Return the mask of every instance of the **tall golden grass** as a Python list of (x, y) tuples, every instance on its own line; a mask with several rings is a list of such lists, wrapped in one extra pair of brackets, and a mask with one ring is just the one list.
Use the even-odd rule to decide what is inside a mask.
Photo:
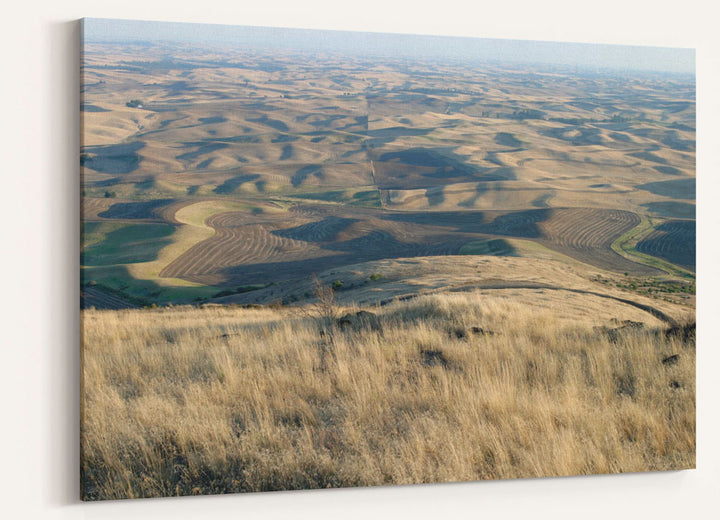
[[(481, 296), (471, 293), (428, 296), (375, 310), (383, 324), (381, 328), (324, 329), (315, 318), (287, 309), (246, 309), (225, 307), (83, 312), (82, 490), (84, 499), (100, 499), (549, 476), (690, 468), (695, 465), (695, 345), (650, 328), (630, 329), (614, 336), (585, 324), (570, 325), (556, 321), (551, 313), (508, 302), (484, 303)], [(677, 353), (676, 363), (661, 362)]]

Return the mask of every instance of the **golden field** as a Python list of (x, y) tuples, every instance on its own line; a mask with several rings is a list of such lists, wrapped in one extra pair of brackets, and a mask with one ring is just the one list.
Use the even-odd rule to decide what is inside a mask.
[[(575, 321), (556, 318), (560, 309), (535, 307), (533, 293), (520, 297), (516, 290), (511, 300), (478, 292), (433, 294), (366, 310), (376, 316), (342, 327), (336, 318), (359, 308), (308, 303), (301, 307), (250, 308), (214, 306), (113, 311), (83, 310), (82, 469), (84, 499), (98, 499), (474, 480), (693, 468), (695, 463), (695, 351), (693, 323), (692, 338), (673, 334), (648, 315), (647, 323), (599, 319), (591, 307)], [(618, 302), (608, 301), (607, 309), (623, 310)]]
[(305, 299), (304, 291), (294, 295), (289, 286), (317, 275), (361, 263), (418, 257), (481, 255), (534, 257), (551, 253), (620, 275), (695, 278), (695, 86), (693, 76), (622, 71), (604, 73), (551, 67), (433, 60), (390, 55), (370, 58), (350, 52), (317, 53), (287, 49), (249, 51), (244, 47), (201, 45), (194, 47), (155, 42), (142, 45), (88, 41), (83, 47), (80, 163), (82, 198), (82, 306), (111, 309), (173, 304), (238, 303), (272, 303), (280, 291), (293, 303)]

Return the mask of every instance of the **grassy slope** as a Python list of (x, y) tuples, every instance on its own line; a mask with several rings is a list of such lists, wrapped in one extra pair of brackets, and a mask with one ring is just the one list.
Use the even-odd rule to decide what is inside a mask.
[(130, 264), (146, 262), (155, 258), (160, 250), (171, 243), (169, 237), (174, 231), (173, 226), (165, 224), (128, 224), (108, 222), (93, 222), (84, 224), (83, 241), (84, 245), (81, 261), (82, 265), (91, 266), (97, 266), (121, 264)]
[[(557, 321), (554, 313), (518, 303), (520, 299), (488, 301), (479, 293), (430, 296), (373, 310), (382, 314), (383, 330), (336, 331), (319, 337), (319, 316), (311, 309), (301, 311), (218, 307), (113, 312), (84, 311), (85, 332), (82, 441), (84, 497), (91, 499), (505, 478), (689, 468), (695, 465), (694, 345), (656, 335), (652, 328), (624, 334), (615, 342), (589, 325)], [(492, 336), (471, 334), (472, 325), (495, 332)], [(662, 364), (663, 357), (678, 353), (677, 364)]]

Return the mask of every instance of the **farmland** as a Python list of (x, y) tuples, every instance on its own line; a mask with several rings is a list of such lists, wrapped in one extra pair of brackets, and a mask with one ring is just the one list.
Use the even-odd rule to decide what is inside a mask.
[[(274, 51), (271, 60), (262, 51), (244, 52), (231, 48), (113, 45), (88, 43), (83, 64), (83, 220), (87, 226), (114, 224), (131, 226), (84, 242), (83, 283), (138, 304), (212, 302), (214, 296), (237, 287), (289, 283), (339, 267), (384, 259), (453, 255), (489, 240), (521, 239), (606, 272), (665, 277), (670, 272), (651, 258), (694, 272), (694, 83), (690, 76), (526, 68), (497, 64), (465, 65), (385, 58), (370, 63), (362, 56), (323, 54), (298, 62), (298, 51)], [(106, 254), (128, 233), (151, 237), (163, 224), (168, 232), (139, 254), (110, 257)], [(619, 254), (613, 243), (645, 219), (653, 225), (628, 253)], [(521, 254), (518, 249), (500, 249), (502, 254)]]
[(82, 59), (81, 147), (82, 467), (83, 498), (98, 499), (526, 477), (690, 468), (695, 464), (695, 80), (693, 74), (532, 63), (368, 49), (315, 48), (271, 35), (271, 41), (199, 42), (86, 39)]
[(691, 269), (695, 264), (695, 225), (693, 221), (682, 220), (678, 221), (668, 220), (655, 227), (654, 231), (637, 244), (638, 251), (650, 254)]

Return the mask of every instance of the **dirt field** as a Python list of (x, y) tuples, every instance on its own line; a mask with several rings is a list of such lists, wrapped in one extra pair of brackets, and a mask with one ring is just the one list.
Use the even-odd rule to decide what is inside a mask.
[(213, 285), (243, 285), (266, 282), (278, 282), (307, 277), (340, 266), (382, 259), (459, 254), (464, 245), (473, 241), (498, 237), (517, 237), (529, 239), (577, 260), (605, 269), (638, 274), (651, 274), (656, 271), (622, 258), (609, 247), (613, 241), (640, 222), (636, 214), (617, 210), (573, 209), (535, 210), (520, 212), (446, 212), (436, 213), (392, 212), (334, 205), (306, 205), (290, 206), (289, 211), (267, 215), (262, 213), (237, 212), (217, 214), (207, 219), (205, 223), (216, 231), (212, 237), (194, 246), (160, 272), (160, 276), (180, 278)]

